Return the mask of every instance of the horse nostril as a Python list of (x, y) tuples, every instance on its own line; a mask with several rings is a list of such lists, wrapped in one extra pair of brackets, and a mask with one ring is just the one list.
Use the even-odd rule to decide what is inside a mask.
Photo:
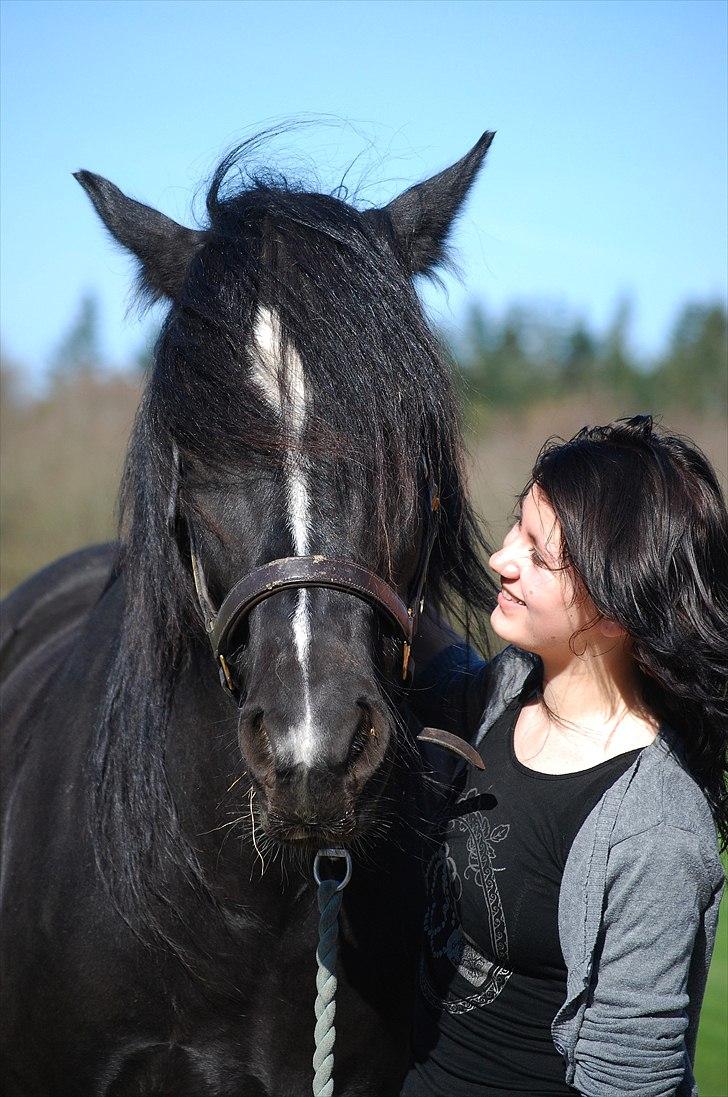
[(379, 733), (376, 728), (371, 708), (366, 702), (361, 701), (356, 702), (361, 712), (354, 732), (347, 759), (347, 767), (351, 768), (367, 747), (375, 743), (379, 737)]
[(239, 724), (239, 734), (244, 757), (251, 766), (254, 774), (265, 787), (270, 788), (274, 778), (274, 754), (269, 736), (264, 723), (264, 710), (260, 707), (250, 707), (241, 709)]

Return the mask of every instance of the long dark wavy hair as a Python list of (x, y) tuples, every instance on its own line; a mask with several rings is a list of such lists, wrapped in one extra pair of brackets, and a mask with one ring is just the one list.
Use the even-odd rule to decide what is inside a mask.
[(586, 591), (600, 616), (622, 625), (631, 640), (631, 651), (638, 670), (643, 701), (649, 712), (679, 733), (687, 766), (709, 802), (724, 850), (728, 845), (728, 791), (726, 787), (728, 735), (728, 513), (719, 481), (707, 458), (691, 440), (656, 428), (650, 415), (640, 415), (595, 427), (585, 427), (569, 440), (549, 439), (541, 449), (522, 499), (535, 484), (545, 494), (558, 519), (562, 531), (560, 565), (574, 574), (577, 590)]

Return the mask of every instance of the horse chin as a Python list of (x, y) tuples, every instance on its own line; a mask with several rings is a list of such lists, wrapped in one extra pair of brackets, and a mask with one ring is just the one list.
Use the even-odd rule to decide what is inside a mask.
[(357, 774), (355, 765), (339, 786), (331, 786), (327, 794), (303, 801), (285, 783), (279, 784), (272, 769), (264, 773), (251, 773), (255, 796), (257, 824), (267, 839), (284, 848), (312, 853), (328, 847), (348, 847), (381, 828), (383, 810), (382, 799), (388, 786), (392, 771), (392, 756), (389, 750), (375, 771), (363, 779)]
[(267, 835), (283, 847), (314, 853), (320, 850), (334, 847), (338, 848), (350, 846), (355, 836), (352, 832), (344, 834), (333, 831), (323, 831), (316, 828), (300, 826), (288, 828), (271, 833), (269, 830)]
[(335, 820), (317, 821), (305, 821), (298, 818), (284, 817), (268, 811), (266, 818), (261, 819), (262, 829), (266, 836), (279, 844), (292, 846), (296, 848), (309, 848), (314, 850), (334, 845), (348, 845), (356, 835), (357, 829), (354, 817), (346, 817)]
[(337, 816), (329, 815), (327, 819), (304, 820), (295, 815), (283, 814), (268, 803), (258, 808), (258, 817), (261, 830), (269, 840), (283, 847), (314, 853), (321, 849), (333, 847), (348, 847), (365, 836), (376, 824), (378, 817), (376, 801), (365, 801), (343, 810)]

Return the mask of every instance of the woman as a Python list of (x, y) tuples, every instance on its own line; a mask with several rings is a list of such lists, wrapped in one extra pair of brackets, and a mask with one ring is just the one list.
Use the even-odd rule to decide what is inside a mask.
[(542, 1094), (649, 1097), (696, 1093), (691, 1066), (723, 881), (715, 834), (728, 839), (728, 797), (726, 793), (728, 585), (728, 517), (717, 479), (706, 459), (688, 441), (656, 432), (649, 416), (582, 430), (567, 443), (547, 443), (519, 500), (518, 520), (489, 562), (502, 583), (491, 628), (511, 645), (489, 664), (476, 664), (471, 651), (440, 626), (431, 627), (418, 652), (421, 665), (439, 647), (420, 680), (419, 714), (469, 738), (478, 746), (485, 769), (461, 767), (453, 779), (454, 792), (441, 846), (428, 867), (429, 898), (413, 1042), (414, 1056), (402, 1097)]

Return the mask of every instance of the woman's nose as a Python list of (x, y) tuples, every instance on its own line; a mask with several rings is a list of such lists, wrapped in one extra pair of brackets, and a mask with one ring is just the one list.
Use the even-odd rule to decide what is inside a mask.
[(509, 556), (507, 549), (504, 545), (503, 547), (492, 554), (489, 560), (489, 565), (494, 571), (507, 578), (517, 578), (519, 574), (519, 569), (516, 560)]

